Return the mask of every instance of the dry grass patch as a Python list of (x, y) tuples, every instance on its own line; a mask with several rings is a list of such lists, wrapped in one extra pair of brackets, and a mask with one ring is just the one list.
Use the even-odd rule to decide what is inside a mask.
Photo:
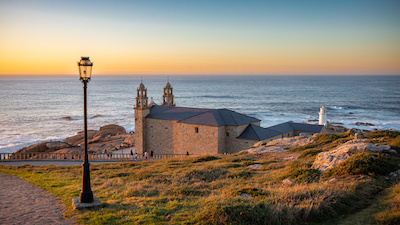
[[(241, 224), (264, 224), (266, 220), (270, 224), (293, 224), (325, 221), (359, 209), (365, 202), (361, 197), (374, 195), (376, 191), (373, 187), (375, 178), (358, 179), (350, 175), (342, 175), (337, 183), (331, 183), (320, 180), (320, 173), (310, 168), (313, 148), (306, 148), (297, 152), (270, 153), (262, 155), (247, 155), (242, 153), (229, 155), (190, 157), (163, 160), (91, 165), (92, 188), (94, 195), (104, 203), (100, 209), (72, 211), (71, 199), (79, 196), (81, 177), (81, 166), (32, 166), (10, 167), (0, 166), (0, 172), (15, 174), (51, 192), (62, 199), (68, 216), (75, 216), (77, 221), (84, 224)], [(289, 176), (298, 183), (292, 186), (283, 185), (281, 180)], [(263, 164), (257, 171), (245, 167), (251, 164)], [(296, 160), (287, 159), (304, 153), (306, 157)], [(250, 200), (239, 196), (243, 193), (250, 195)]]

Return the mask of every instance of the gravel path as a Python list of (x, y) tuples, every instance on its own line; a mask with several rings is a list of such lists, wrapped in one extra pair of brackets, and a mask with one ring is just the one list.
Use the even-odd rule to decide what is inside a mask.
[(60, 200), (56, 197), (52, 196), (40, 188), (30, 183), (19, 178), (20, 177), (0, 173), (0, 224), (68, 224), (73, 224), (73, 221), (69, 221), (64, 219)]

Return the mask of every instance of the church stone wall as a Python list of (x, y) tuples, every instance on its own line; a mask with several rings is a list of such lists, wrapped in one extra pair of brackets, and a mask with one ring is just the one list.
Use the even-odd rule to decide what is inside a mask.
[[(225, 152), (228, 153), (236, 153), (242, 150), (247, 149), (253, 146), (257, 141), (252, 140), (238, 139), (237, 137), (247, 128), (249, 124), (244, 124), (246, 125), (236, 126), (226, 126), (225, 132), (224, 137), (225, 135)], [(260, 122), (258, 121), (251, 124), (259, 126)]]
[[(217, 154), (219, 146), (218, 143), (218, 135), (219, 129), (215, 126), (211, 126), (192, 124), (179, 123), (175, 123), (175, 127), (173, 135), (174, 141), (174, 150), (175, 154), (186, 154), (187, 151), (190, 154)], [(198, 131), (196, 134), (196, 127)]]
[(174, 145), (173, 138), (174, 128), (174, 124), (177, 121), (146, 118), (146, 122), (145, 126), (146, 132), (146, 149), (149, 154), (152, 150), (156, 154), (174, 154)]
[(150, 113), (150, 109), (141, 109), (135, 108), (135, 131), (134, 135), (135, 141), (135, 150), (138, 154), (142, 154), (143, 153), (145, 148), (146, 148), (146, 138), (144, 134), (145, 124), (145, 120), (144, 118)]

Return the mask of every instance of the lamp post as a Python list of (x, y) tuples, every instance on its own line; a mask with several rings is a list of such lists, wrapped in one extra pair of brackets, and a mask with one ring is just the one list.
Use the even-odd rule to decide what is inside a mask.
[(81, 59), (78, 63), (80, 79), (83, 83), (84, 105), (84, 160), (83, 164), (82, 186), (82, 190), (80, 194), (79, 201), (81, 203), (93, 203), (93, 194), (91, 190), (90, 181), (90, 173), (89, 168), (90, 164), (88, 161), (88, 149), (87, 144), (88, 146), (87, 133), (87, 105), (86, 96), (87, 84), (91, 77), (93, 63), (89, 61), (89, 57), (81, 57)]

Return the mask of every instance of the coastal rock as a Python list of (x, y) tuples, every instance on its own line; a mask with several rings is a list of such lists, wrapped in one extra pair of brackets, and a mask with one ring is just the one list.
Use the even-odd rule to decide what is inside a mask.
[(374, 124), (366, 122), (356, 122), (355, 125), (358, 126), (376, 126)]
[(68, 143), (57, 141), (52, 141), (50, 142), (44, 142), (26, 147), (18, 150), (17, 149), (16, 153), (27, 153), (46, 152), (54, 152), (60, 149), (72, 147)]
[(250, 154), (261, 154), (271, 152), (279, 152), (284, 151), (292, 147), (297, 146), (301, 146), (312, 143), (316, 143), (313, 140), (313, 135), (305, 133), (302, 133), (301, 135), (293, 137), (289, 137), (277, 139), (269, 142), (268, 143), (258, 142), (252, 148), (241, 151), (242, 152), (246, 152)]
[[(92, 153), (112, 152), (112, 151), (134, 146), (134, 134), (127, 134), (125, 128), (117, 125), (107, 125), (102, 127), (101, 127), (99, 131), (95, 130), (88, 130), (88, 151)], [(83, 152), (84, 144), (84, 132), (82, 131), (72, 136), (67, 138), (62, 142), (58, 141), (52, 142), (44, 142), (21, 149), (16, 152), (49, 152), (78, 154)]]
[(263, 147), (253, 148), (245, 150), (244, 151), (251, 154), (259, 154), (271, 152), (279, 152), (287, 150), (283, 147), (279, 146), (265, 146)]
[(312, 136), (312, 135), (303, 134), (302, 136), (299, 136), (282, 138), (268, 142), (268, 145), (282, 146), (290, 148), (293, 147), (298, 146), (302, 146), (307, 144), (314, 143)]
[(69, 147), (71, 148), (66, 148), (55, 151), (54, 153), (67, 154), (82, 154), (84, 153), (84, 149), (80, 147)]
[[(79, 145), (83, 145), (84, 141), (84, 132), (82, 131), (80, 132), (79, 132), (75, 135), (67, 138), (63, 140), (65, 142), (69, 144), (70, 145), (76, 146)], [(88, 138), (89, 142), (98, 131), (92, 130), (88, 130)]]
[(100, 127), (99, 131), (102, 132), (110, 132), (108, 133), (112, 136), (119, 134), (125, 134), (127, 133), (125, 129), (125, 128), (122, 127), (118, 125), (112, 124), (111, 125), (107, 125), (102, 127)]
[(390, 146), (384, 145), (380, 145), (378, 146), (371, 143), (364, 143), (365, 139), (353, 139), (337, 147), (330, 151), (326, 152), (322, 152), (318, 154), (311, 168), (317, 169), (323, 172), (328, 170), (334, 167), (338, 164), (346, 160), (355, 154), (355, 153), (368, 151), (369, 152), (376, 152), (397, 153), (396, 151), (391, 149)]
[(134, 137), (134, 135), (130, 134), (131, 135), (126, 135), (126, 137), (123, 142), (123, 143), (128, 145), (133, 146), (135, 142)]
[(46, 145), (47, 149), (48, 147), (48, 151), (56, 151), (60, 149), (72, 147), (68, 143), (57, 141), (53, 142), (47, 142)]
[(44, 142), (37, 144), (33, 145), (17, 150), (16, 153), (21, 153), (38, 152), (45, 152), (49, 149), (46, 146), (46, 144), (49, 142)]

